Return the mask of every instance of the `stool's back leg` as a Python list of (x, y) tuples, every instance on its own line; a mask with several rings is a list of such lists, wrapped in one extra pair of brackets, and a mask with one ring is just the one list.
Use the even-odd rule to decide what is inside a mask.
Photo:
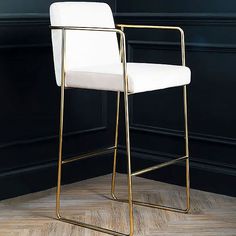
[(112, 179), (111, 194), (113, 199), (117, 199), (116, 195), (115, 194), (115, 189), (116, 173), (117, 157), (118, 140), (119, 128), (119, 118), (120, 102), (120, 93), (118, 90), (117, 95), (117, 105), (116, 118), (116, 122), (115, 139), (115, 144), (113, 163), (113, 170)]
[(124, 98), (125, 116), (126, 136), (126, 140), (127, 158), (127, 165), (128, 189), (128, 200), (129, 208), (130, 226), (130, 236), (134, 235), (133, 234), (134, 228), (133, 223), (134, 225), (133, 218), (133, 208), (132, 189), (132, 185), (131, 166), (131, 158), (130, 147), (130, 143), (129, 124), (129, 114), (128, 99), (128, 95), (126, 91), (124, 94)]
[(187, 205), (186, 211), (187, 213), (190, 209), (190, 183), (189, 166), (189, 150), (188, 133), (188, 123), (187, 106), (187, 89), (186, 84), (183, 89), (184, 101), (184, 111), (185, 129), (185, 154), (187, 158), (186, 161), (186, 199), (187, 197), (186, 201)]

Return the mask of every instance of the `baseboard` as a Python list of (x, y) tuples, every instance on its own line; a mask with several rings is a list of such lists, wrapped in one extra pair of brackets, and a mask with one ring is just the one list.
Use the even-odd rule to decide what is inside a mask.
[[(0, 195), (0, 200), (1, 200), (18, 196), (51, 188), (56, 186), (57, 174), (57, 162), (51, 162), (24, 168), (10, 171), (2, 173), (0, 173), (0, 184), (1, 188)], [(62, 168), (62, 183), (66, 184), (75, 182), (94, 177), (111, 173), (112, 167), (112, 159), (110, 154), (107, 154), (67, 164)]]
[[(236, 178), (236, 170), (228, 167), (204, 163), (198, 162), (192, 158), (190, 160), (190, 164), (191, 188), (222, 194), (232, 196), (236, 196), (236, 190), (235, 186)], [(185, 184), (185, 162), (180, 162), (177, 164), (173, 165), (154, 171), (141, 175), (143, 177), (151, 179), (169, 183), (184, 186)], [(173, 159), (178, 156), (161, 153), (149, 153), (148, 151), (136, 149), (132, 151), (132, 170), (134, 171)], [(121, 147), (118, 154), (118, 170), (121, 174), (126, 172), (126, 165), (125, 150)]]

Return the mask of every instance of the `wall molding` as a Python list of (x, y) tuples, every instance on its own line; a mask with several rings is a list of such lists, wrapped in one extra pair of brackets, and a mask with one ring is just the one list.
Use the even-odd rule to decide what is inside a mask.
[(8, 44), (0, 45), (0, 50), (17, 49), (21, 49), (34, 48), (38, 49), (37, 48), (41, 49), (39, 48), (46, 48), (51, 49), (52, 47), (51, 43), (37, 43), (35, 44)]
[[(131, 122), (131, 127), (130, 125), (131, 130), (138, 132), (148, 133), (153, 134), (163, 135), (167, 136), (174, 137), (184, 138), (184, 132), (179, 130), (175, 130), (173, 129), (154, 126), (144, 125), (138, 124)], [(189, 135), (189, 139), (192, 140), (202, 141), (212, 143), (223, 145), (234, 146), (236, 146), (236, 139), (234, 138), (220, 136), (207, 134), (200, 133), (194, 132), (190, 132)]]
[[(190, 157), (191, 188), (199, 189), (207, 191), (236, 196), (236, 190), (233, 188), (228, 188), (231, 184), (233, 187), (236, 177), (236, 166), (226, 166), (216, 162), (208, 162), (197, 159), (199, 158)], [(144, 149), (136, 148), (131, 147), (132, 165), (134, 171), (147, 167), (171, 160), (179, 156), (167, 153), (162, 153), (150, 151)], [(149, 178), (156, 180), (184, 186), (185, 184), (185, 165), (184, 160), (168, 167), (158, 170), (150, 172), (139, 177)], [(126, 173), (127, 172), (126, 168), (126, 159), (122, 158), (126, 155), (125, 147), (120, 145), (118, 155), (118, 163), (119, 171), (117, 172)], [(221, 181), (219, 182), (219, 178)]]
[[(124, 12), (120, 13), (118, 12), (114, 12), (114, 18), (119, 22), (122, 20), (129, 23), (133, 22), (138, 23), (142, 22), (145, 23), (153, 23), (163, 21), (167, 23), (169, 22), (177, 24), (181, 22), (185, 25), (227, 25), (232, 26), (236, 25), (236, 14), (232, 13), (162, 13), (128, 12)], [(50, 22), (48, 13), (7, 13), (5, 14), (0, 14), (0, 25), (6, 25), (19, 26), (20, 24), (24, 24), (28, 25), (32, 23), (33, 24), (49, 24)]]
[(39, 13), (8, 13), (4, 14), (0, 14), (0, 27), (3, 26), (20, 26), (25, 25), (40, 24), (45, 25), (45, 24), (49, 25), (50, 21), (49, 18), (49, 14)]
[(232, 26), (236, 25), (236, 14), (232, 13), (233, 14), (225, 13), (171, 13), (159, 13), (129, 12), (125, 12), (123, 13), (115, 13), (114, 15), (116, 19), (119, 23), (123, 22), (124, 23), (138, 23), (149, 24), (158, 23), (160, 22), (168, 24), (170, 23), (176, 25), (212, 25), (210, 26), (219, 25), (227, 25)]
[[(90, 133), (94, 133), (104, 131), (108, 129), (108, 106), (107, 108), (108, 97), (106, 92), (103, 92), (102, 95), (101, 103), (102, 105), (102, 122), (101, 126), (97, 126), (97, 127), (79, 130), (77, 130), (69, 132), (63, 134), (63, 137), (71, 137)], [(0, 144), (0, 150), (2, 149), (9, 148), (15, 146), (23, 145), (27, 145), (35, 143), (45, 142), (51, 140), (56, 140), (60, 137), (59, 136), (57, 133), (56, 135), (54, 135), (39, 137), (22, 140), (15, 140), (11, 142), (8, 142)], [(59, 126), (58, 128), (58, 133), (59, 131)]]
[[(128, 43), (129, 60), (133, 61), (133, 51), (136, 49), (141, 49), (165, 50), (169, 50), (174, 51), (172, 50), (180, 51), (180, 44), (175, 42), (170, 42), (138, 40), (128, 40), (127, 45)], [(162, 127), (149, 125), (139, 124), (134, 121), (133, 112), (131, 111), (132, 115), (130, 121), (131, 129), (135, 131), (156, 134), (161, 135), (165, 135), (175, 137), (183, 137), (183, 132), (179, 130), (169, 129)], [(236, 53), (236, 44), (231, 45), (229, 44), (212, 44), (186, 43), (186, 49), (189, 51), (202, 51), (207, 52), (228, 53)], [(225, 137), (221, 136), (206, 134), (194, 132), (189, 132), (189, 138), (193, 140), (215, 143), (223, 145), (236, 146), (236, 138)]]
[[(15, 197), (21, 195), (43, 190), (51, 188), (56, 186), (57, 180), (57, 161), (47, 162), (27, 167), (12, 170), (0, 173), (0, 186), (1, 184), (0, 200)], [(62, 168), (63, 173), (62, 184), (67, 184), (86, 179), (111, 173), (112, 159), (109, 154), (105, 154), (98, 157), (93, 158), (79, 161), (74, 163), (68, 164)], [(92, 165), (96, 166), (96, 168), (88, 168)]]
[[(5, 38), (2, 38), (0, 44), (0, 50), (6, 49), (13, 49), (20, 48), (18, 49), (35, 48), (46, 48), (51, 49), (51, 43), (49, 40), (45, 41), (37, 40), (42, 37), (45, 37), (48, 33), (47, 37), (50, 38), (49, 30), (50, 31), (49, 27), (50, 23), (48, 14), (30, 14), (27, 13), (23, 14), (0, 14), (0, 26), (1, 30), (6, 34)], [(25, 43), (23, 36), (29, 39), (31, 37), (35, 39), (36, 37), (36, 40), (28, 40), (27, 39)], [(17, 41), (18, 37), (20, 39), (18, 43)], [(15, 41), (11, 40), (15, 38)]]
[[(22, 145), (27, 145), (35, 143), (43, 142), (59, 138), (59, 135), (52, 135), (50, 136), (46, 136), (34, 138), (23, 140), (18, 140), (1, 144), (0, 145), (0, 149), (8, 148), (10, 147)], [(97, 132), (106, 130), (107, 128), (107, 126), (103, 126), (99, 127), (90, 129), (78, 130), (79, 131), (68, 132), (63, 134), (63, 137), (71, 137), (84, 134)]]
[[(236, 177), (236, 167), (235, 165), (225, 164), (214, 161), (210, 161), (193, 157), (191, 155), (191, 167), (194, 168), (201, 169), (216, 173), (222, 173)], [(168, 153), (164, 152), (152, 151), (141, 148), (135, 148), (131, 147), (131, 151), (134, 157), (138, 157), (138, 158), (160, 162), (164, 162), (172, 160), (181, 156), (182, 155)], [(118, 150), (121, 152), (119, 153), (125, 154), (126, 150), (125, 146), (121, 145)], [(181, 166), (185, 166), (184, 161), (174, 164)]]
[[(176, 42), (153, 41), (141, 40), (129, 40), (127, 41), (128, 47), (128, 52), (132, 54), (134, 49), (146, 48), (148, 49), (173, 50), (180, 51), (180, 43)], [(186, 42), (185, 47), (186, 45), (186, 50), (191, 51), (213, 52), (224, 53), (236, 53), (236, 44), (231, 44), (223, 43), (219, 44), (213, 43), (192, 43)]]

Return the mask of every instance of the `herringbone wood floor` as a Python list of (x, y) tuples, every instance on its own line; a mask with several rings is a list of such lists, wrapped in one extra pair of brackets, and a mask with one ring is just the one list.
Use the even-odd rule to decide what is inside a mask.
[[(195, 190), (191, 190), (191, 210), (189, 214), (176, 213), (139, 206), (134, 206), (135, 224), (135, 235), (158, 236), (173, 236), (171, 235), (184, 236), (188, 235), (195, 236), (211, 236), (236, 235), (236, 199), (231, 197), (205, 192)], [(55, 204), (55, 188), (49, 190), (31, 194), (0, 202), (0, 236), (95, 236), (104, 235), (104, 234), (68, 224), (55, 220), (54, 210)], [(123, 232), (127, 232), (128, 213), (127, 208), (127, 204), (115, 202), (110, 200), (110, 183), (111, 175), (107, 175), (65, 186), (63, 186), (63, 194), (62, 199), (63, 215), (89, 223), (92, 223), (110, 228), (116, 229)], [(184, 188), (141, 178), (135, 177), (133, 182), (134, 186), (134, 199), (145, 200), (162, 204), (171, 204), (175, 206), (183, 206), (183, 199), (185, 201)], [(126, 175), (118, 175), (118, 182), (117, 189), (121, 197), (126, 195)]]

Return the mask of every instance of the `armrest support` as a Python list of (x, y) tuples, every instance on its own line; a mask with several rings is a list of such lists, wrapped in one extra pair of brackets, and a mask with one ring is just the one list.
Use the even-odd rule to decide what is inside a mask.
[(179, 31), (181, 38), (181, 51), (182, 65), (184, 66), (186, 65), (185, 58), (186, 58), (185, 53), (185, 38), (183, 29), (179, 27), (173, 26), (165, 26), (147, 25), (137, 25), (121, 24), (117, 24), (117, 27), (121, 28), (123, 30), (125, 28), (134, 28), (151, 29), (168, 30), (175, 30)]
[(127, 94), (128, 92), (128, 80), (127, 73), (126, 54), (125, 38), (125, 34), (122, 30), (114, 28), (91, 27), (85, 27), (65, 26), (50, 26), (50, 29), (53, 30), (61, 30), (62, 32), (62, 44), (61, 51), (62, 55), (61, 74), (62, 76), (61, 81), (61, 85), (64, 89), (65, 85), (65, 65), (66, 45), (66, 31), (71, 31), (75, 30), (84, 31), (94, 31), (107, 32), (111, 32), (119, 34), (120, 36), (121, 42), (120, 40), (121, 50), (121, 59), (123, 67), (124, 88), (124, 90)]

